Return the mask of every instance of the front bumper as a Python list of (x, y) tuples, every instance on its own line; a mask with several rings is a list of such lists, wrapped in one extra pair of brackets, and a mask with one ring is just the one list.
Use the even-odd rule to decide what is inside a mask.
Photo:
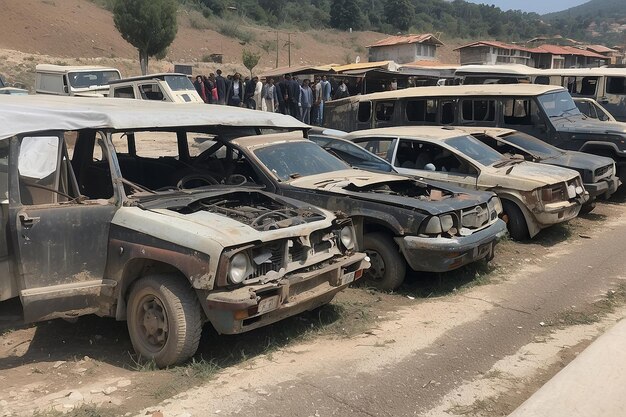
[(362, 276), (363, 270), (369, 268), (369, 262), (364, 253), (357, 253), (333, 259), (320, 268), (304, 272), (297, 272), (287, 275), (279, 281), (263, 284), (249, 285), (232, 290), (211, 291), (206, 297), (204, 306), (207, 317), (217, 331), (222, 334), (235, 334), (244, 332), (270, 324), (305, 311), (314, 309), (330, 302), (337, 293)]
[[(580, 199), (582, 200), (572, 202), (568, 201), (556, 203), (547, 204), (543, 206), (543, 211), (533, 211), (534, 222), (538, 229), (542, 229), (552, 225), (571, 220), (576, 217), (579, 213), (583, 204), (589, 200), (587, 199)], [(533, 235), (531, 232), (531, 238)]]
[(589, 192), (590, 197), (590, 201), (602, 195), (604, 198), (608, 198), (615, 193), (617, 189), (621, 184), (620, 179), (616, 176), (611, 176), (613, 177), (603, 179), (595, 183), (585, 183), (584, 185), (585, 189)]
[(396, 237), (395, 239), (409, 266), (415, 271), (444, 272), (453, 270), (470, 263), (488, 257), (492, 257), (496, 243), (507, 235), (507, 229), (504, 221), (497, 219), (495, 223), (484, 229), (465, 237), (445, 238), (441, 237), (437, 238), (412, 236)]

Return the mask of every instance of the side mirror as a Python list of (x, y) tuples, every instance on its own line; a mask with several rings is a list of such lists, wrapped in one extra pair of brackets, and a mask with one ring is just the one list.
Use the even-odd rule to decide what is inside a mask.
[(64, 86), (63, 89), (64, 93), (67, 94), (68, 94), (69, 90), (68, 91), (68, 86)]

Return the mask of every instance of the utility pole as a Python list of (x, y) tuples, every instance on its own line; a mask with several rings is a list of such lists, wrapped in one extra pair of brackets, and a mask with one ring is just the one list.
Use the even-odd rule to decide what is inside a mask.
[(287, 47), (288, 45), (288, 65), (290, 68), (291, 64), (291, 43), (292, 45), (291, 38), (292, 32), (287, 32), (288, 37), (288, 41), (286, 44)]
[(275, 68), (278, 68), (279, 60), (279, 32), (280, 31), (276, 30), (276, 61)]

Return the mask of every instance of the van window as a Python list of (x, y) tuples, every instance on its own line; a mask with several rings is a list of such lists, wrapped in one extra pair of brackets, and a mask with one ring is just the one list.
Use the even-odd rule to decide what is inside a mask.
[(37, 87), (39, 91), (62, 93), (64, 92), (63, 76), (61, 75), (49, 74), (42, 73), (38, 74), (39, 78), (39, 84)]
[(393, 153), (395, 146), (396, 138), (368, 138), (364, 139), (355, 141), (358, 145), (364, 148), (368, 151), (388, 161), (388, 162), (392, 162)]
[(572, 95), (587, 96), (595, 96), (598, 82), (598, 77), (565, 77), (563, 86), (567, 88), (568, 92)]
[(533, 123), (531, 119), (531, 100), (519, 99), (506, 99), (503, 103), (503, 116), (505, 124), (514, 125), (532, 125)]
[(539, 76), (535, 78), (534, 84), (547, 85), (551, 84), (550, 83), (550, 79), (549, 76)]
[(143, 100), (150, 100), (161, 101), (165, 98), (159, 86), (155, 83), (150, 83), (146, 84), (139, 85), (139, 91)]
[(135, 97), (134, 90), (132, 86), (124, 86), (126, 87), (122, 87), (114, 88), (114, 92), (113, 97), (122, 98), (129, 98), (134, 99)]
[(441, 104), (441, 124), (450, 124), (454, 123), (455, 118), (454, 115), (454, 102), (452, 101), (443, 101)]
[(394, 109), (395, 105), (395, 101), (388, 102), (376, 102), (376, 119), (380, 121), (391, 121), (393, 117)]
[(370, 120), (371, 112), (371, 102), (367, 101), (369, 102), (361, 102), (359, 103), (358, 112), (358, 121), (361, 122), (367, 122)]
[(462, 100), (462, 117), (464, 121), (495, 121), (495, 100)]
[(612, 94), (622, 95), (626, 94), (626, 77), (607, 77), (607, 93)]
[(437, 110), (437, 101), (432, 99), (425, 99), (421, 100), (408, 100), (406, 108), (406, 116), (408, 121), (417, 122), (436, 122)]

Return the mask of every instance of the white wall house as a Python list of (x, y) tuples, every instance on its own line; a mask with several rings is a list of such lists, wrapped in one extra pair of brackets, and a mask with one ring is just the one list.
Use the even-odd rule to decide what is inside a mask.
[(392, 60), (400, 64), (404, 64), (427, 60), (436, 60), (436, 48), (444, 44), (431, 34), (414, 34), (408, 35), (392, 36), (381, 40), (369, 46), (369, 62)]

